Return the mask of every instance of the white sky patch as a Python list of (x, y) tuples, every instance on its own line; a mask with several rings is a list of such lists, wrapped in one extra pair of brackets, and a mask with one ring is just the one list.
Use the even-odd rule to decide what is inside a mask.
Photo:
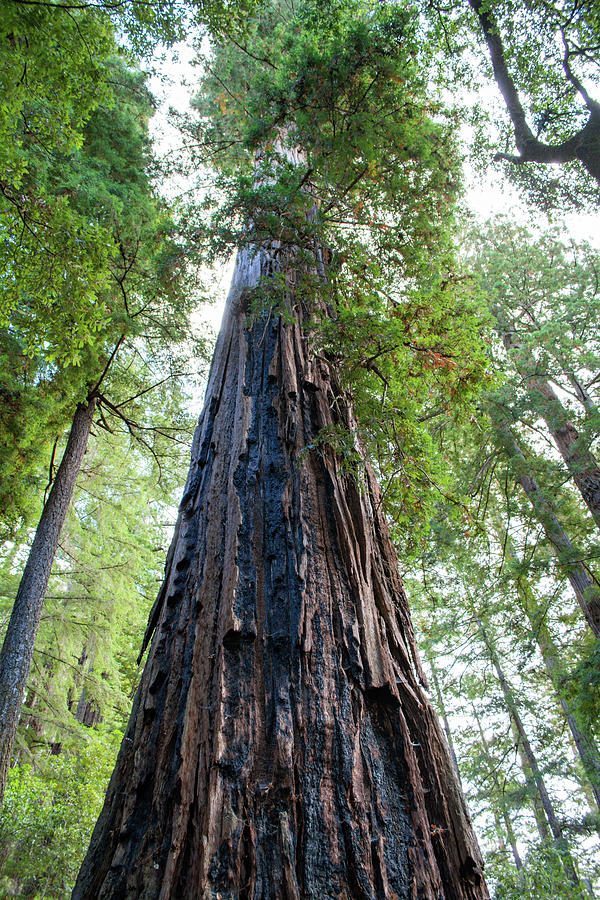
[[(182, 153), (183, 141), (170, 113), (171, 109), (180, 114), (190, 113), (190, 102), (195, 92), (198, 81), (199, 68), (194, 61), (198, 53), (191, 40), (164, 53), (158, 72), (150, 81), (150, 87), (158, 103), (157, 111), (150, 123), (150, 132), (157, 156), (168, 159)], [(465, 191), (463, 205), (481, 222), (503, 215), (516, 223), (533, 224), (542, 230), (547, 222), (546, 217), (524, 199), (503, 174), (505, 164), (491, 164), (483, 177), (469, 162), (469, 147), (473, 130), (467, 125), (461, 128), (461, 136), (466, 157), (464, 168), (464, 181)], [(199, 299), (198, 306), (191, 319), (194, 332), (204, 334), (208, 332), (218, 333), (233, 268), (233, 258), (214, 269), (200, 271), (200, 278), (214, 302), (209, 304)], [(553, 224), (562, 228), (565, 239), (585, 240), (600, 249), (600, 211), (584, 213), (570, 212), (562, 216), (556, 216)], [(199, 177), (192, 175), (173, 175), (159, 186), (164, 196), (173, 199), (196, 194), (200, 197), (210, 190), (208, 172), (202, 172)], [(465, 102), (469, 107), (480, 101), (486, 108), (498, 107), (498, 92), (494, 84), (485, 82), (477, 92), (465, 93)], [(203, 398), (198, 395), (193, 404), (200, 411)], [(203, 42), (202, 51), (208, 46)]]

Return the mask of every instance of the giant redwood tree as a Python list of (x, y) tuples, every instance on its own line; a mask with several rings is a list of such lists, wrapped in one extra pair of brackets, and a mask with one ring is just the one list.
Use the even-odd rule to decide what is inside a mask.
[(450, 357), (462, 338), (453, 310), (462, 302), (453, 289), (445, 232), (455, 180), (449, 133), (428, 114), (411, 10), (365, 14), (358, 3), (340, 3), (323, 12), (308, 4), (293, 12), (283, 3), (264, 12), (244, 51), (223, 47), (214, 59), (204, 88), (213, 91), (201, 142), (225, 149), (222, 173), (232, 161), (231, 146), (245, 145), (248, 161), (233, 200), (217, 221), (219, 239), (240, 239), (236, 266), (192, 452), (192, 460), (162, 586), (148, 625), (149, 655), (108, 793), (73, 895), (77, 898), (430, 898), (487, 898), (481, 860), (443, 734), (421, 685), (422, 676), (407, 604), (374, 470), (364, 449), (374, 439), (363, 417), (376, 397), (382, 421), (401, 418), (402, 394), (461, 393), (477, 370), (474, 352)]

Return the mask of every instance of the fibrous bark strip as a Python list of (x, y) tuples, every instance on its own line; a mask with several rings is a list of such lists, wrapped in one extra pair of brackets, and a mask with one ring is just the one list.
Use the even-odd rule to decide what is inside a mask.
[[(249, 318), (246, 295), (274, 267), (273, 254), (248, 248), (240, 253), (192, 452), (192, 461), (162, 588), (150, 619), (148, 637), (155, 634), (106, 802), (73, 894), (73, 898), (209, 898), (385, 900), (480, 900), (488, 896), (481, 874), (481, 860), (441, 730), (418, 681), (419, 664), (405, 596), (381, 506), (380, 490), (367, 462), (361, 476), (347, 474), (333, 451), (316, 438), (328, 425), (354, 426), (349, 400), (328, 363), (310, 352), (302, 305), (287, 298), (296, 320), (275, 311)], [(289, 295), (295, 274), (288, 270)]]

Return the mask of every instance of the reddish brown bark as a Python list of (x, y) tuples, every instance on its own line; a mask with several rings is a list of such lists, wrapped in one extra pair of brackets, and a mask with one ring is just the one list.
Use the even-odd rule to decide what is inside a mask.
[(481, 876), (481, 860), (441, 730), (415, 673), (420, 671), (406, 600), (382, 510), (379, 487), (368, 464), (358, 480), (343, 471), (333, 451), (314, 442), (322, 427), (341, 423), (353, 426), (351, 406), (330, 365), (311, 353), (298, 305), (294, 324), (271, 313), (248, 324), (244, 292), (274, 267), (268, 255), (241, 252), (192, 451), (192, 461), (163, 585), (149, 623), (152, 645), (107, 798), (74, 892), (73, 898), (254, 898), (262, 898), (476, 900), (489, 897)]

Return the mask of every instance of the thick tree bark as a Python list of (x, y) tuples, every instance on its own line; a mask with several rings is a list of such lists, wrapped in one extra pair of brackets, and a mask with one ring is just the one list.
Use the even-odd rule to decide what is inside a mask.
[(535, 373), (535, 362), (518, 342), (513, 332), (498, 318), (498, 326), (503, 343), (507, 350), (513, 352), (518, 371), (532, 391), (543, 399), (539, 411), (547, 426), (556, 446), (597, 526), (600, 527), (600, 468), (596, 459), (589, 449), (582, 442), (581, 437), (548, 379)]
[(441, 730), (415, 675), (420, 669), (397, 561), (383, 515), (379, 488), (368, 464), (355, 476), (346, 473), (333, 451), (317, 437), (326, 426), (354, 425), (348, 399), (327, 362), (311, 353), (298, 303), (295, 322), (272, 311), (250, 321), (245, 307), (248, 292), (278, 265), (292, 295), (296, 273), (277, 252), (240, 253), (207, 389), (206, 402), (193, 443), (191, 467), (168, 560), (165, 581), (151, 616), (147, 637), (155, 633), (106, 801), (72, 897), (77, 898), (187, 898), (250, 898), (254, 900), (411, 898), (458, 900), (489, 897), (481, 876), (481, 860)]
[(536, 479), (527, 471), (526, 460), (509, 426), (505, 424), (498, 424), (497, 429), (498, 435), (509, 457), (515, 462), (516, 478), (529, 499), (535, 515), (542, 526), (549, 542), (561, 563), (588, 624), (596, 637), (600, 636), (600, 590), (579, 558), (569, 538), (565, 532), (550, 503), (544, 494)]
[(0, 802), (3, 795), (22, 704), (44, 600), (52, 565), (88, 441), (97, 399), (93, 395), (86, 404), (77, 407), (63, 456), (41, 515), (19, 587), (0, 655)]

